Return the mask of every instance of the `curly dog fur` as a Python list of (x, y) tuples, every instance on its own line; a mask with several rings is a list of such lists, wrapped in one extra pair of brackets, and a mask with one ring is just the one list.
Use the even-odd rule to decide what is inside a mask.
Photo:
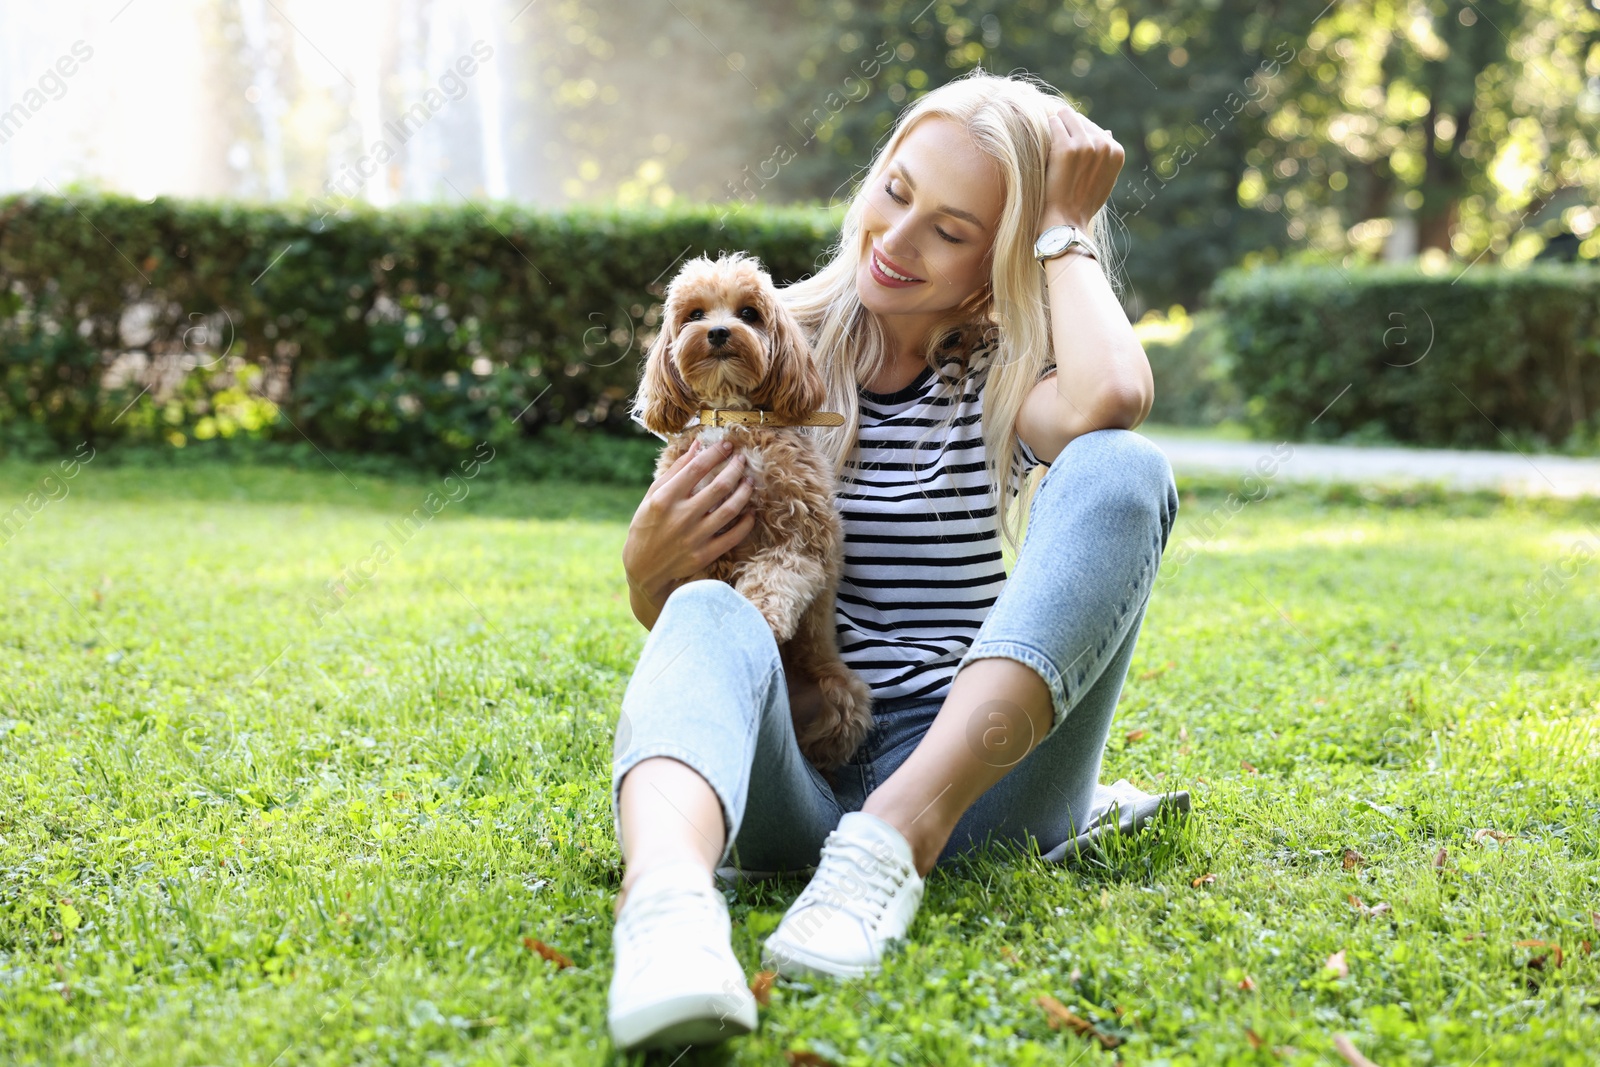
[(754, 257), (733, 252), (714, 261), (704, 256), (686, 262), (668, 286), (661, 329), (647, 354), (640, 387), (641, 420), (653, 433), (674, 434), (657, 459), (657, 478), (700, 436), (705, 447), (727, 437), (744, 456), (755, 487), (749, 505), (755, 512), (753, 528), (743, 541), (694, 577), (727, 581), (759, 610), (772, 628), (788, 678), (813, 678), (822, 696), (821, 709), (806, 722), (795, 712), (796, 737), (805, 759), (826, 774), (852, 756), (872, 725), (870, 689), (839, 657), (836, 636), (835, 597), (843, 565), (843, 526), (834, 501), (832, 465), (802, 429), (765, 426), (689, 427), (700, 407), (771, 411), (785, 421), (798, 420), (822, 406), (826, 394), (806, 337), (791, 313), (779, 301), (771, 279)]

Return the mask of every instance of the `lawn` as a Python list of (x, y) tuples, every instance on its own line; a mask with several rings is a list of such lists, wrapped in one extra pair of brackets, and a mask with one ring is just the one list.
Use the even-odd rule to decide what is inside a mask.
[[(604, 1026), (613, 894), (621, 876), (609, 809), (610, 726), (644, 636), (624, 597), (619, 553), (639, 490), (492, 480), (389, 479), (355, 471), (210, 466), (147, 470), (94, 462), (57, 484), (44, 466), (0, 465), (0, 512), (42, 493), (0, 557), (0, 1062), (108, 1064), (617, 1063)], [(999, 849), (933, 874), (910, 944), (873, 980), (775, 986), (757, 1034), (679, 1062), (881, 1064), (1340, 1063), (1339, 1034), (1378, 1064), (1592, 1063), (1600, 1032), (1600, 750), (1600, 504), (1281, 488), (1233, 513), (1222, 482), (1190, 483), (1148, 615), (1106, 757), (1105, 777), (1193, 792), (1193, 815), (1117, 844), (1099, 863), (1067, 869)], [(736, 949), (751, 973), (798, 882), (730, 891)], [(1055, 1029), (1047, 996), (1086, 1022)]]

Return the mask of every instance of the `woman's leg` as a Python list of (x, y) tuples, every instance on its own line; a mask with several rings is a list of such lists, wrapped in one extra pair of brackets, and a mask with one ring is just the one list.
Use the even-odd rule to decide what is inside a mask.
[[(1179, 502), (1169, 463), (1159, 447), (1132, 431), (1112, 429), (1083, 434), (1069, 443), (1038, 487), (1016, 567), (967, 654), (936, 718), (913, 753), (866, 799), (863, 809), (896, 827), (910, 842), (919, 874), (925, 875), (950, 845), (953, 849), (994, 829), (1051, 837), (1086, 810), (1092, 796), (1111, 719)], [(1027, 774), (1002, 797), (973, 806), (1037, 748), (1049, 759), (1027, 760)], [(1000, 800), (1027, 800), (1011, 813)], [(965, 840), (951, 842), (959, 823)]]
[[(801, 759), (790, 718), (787, 687), (776, 642), (763, 615), (737, 591), (721, 581), (704, 580), (685, 583), (671, 593), (649, 637), (625, 693), (614, 746), (613, 811), (626, 868), (613, 931), (614, 966), (606, 1013), (613, 1040), (619, 1049), (711, 1043), (752, 1031), (758, 1012), (741, 963), (732, 949), (728, 904), (714, 886), (714, 869), (738, 843), (773, 862), (814, 855), (841, 814), (825, 782)], [(760, 815), (746, 820), (746, 806), (753, 800)]]
[(790, 719), (789, 698), (776, 641), (764, 617), (747, 599), (723, 581), (703, 580), (680, 585), (669, 597), (645, 645), (625, 693), (614, 746), (613, 811), (626, 872), (616, 908), (641, 875), (666, 863), (693, 859), (711, 872), (734, 855), (742, 866), (765, 870), (796, 869), (816, 862), (822, 841), (843, 814), (824, 780), (801, 756)]

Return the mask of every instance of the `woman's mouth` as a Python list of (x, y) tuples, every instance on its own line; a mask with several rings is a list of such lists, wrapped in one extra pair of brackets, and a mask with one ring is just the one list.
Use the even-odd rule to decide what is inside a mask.
[(913, 277), (898, 269), (891, 263), (885, 260), (874, 245), (870, 247), (869, 261), (870, 271), (875, 280), (886, 287), (895, 288), (903, 288), (923, 283), (923, 279)]

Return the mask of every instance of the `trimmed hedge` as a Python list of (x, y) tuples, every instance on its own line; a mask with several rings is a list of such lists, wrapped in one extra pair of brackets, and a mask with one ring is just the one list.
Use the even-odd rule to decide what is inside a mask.
[[(512, 448), (530, 470), (581, 470), (633, 480), (659, 444), (627, 418), (642, 355), (674, 265), (693, 255), (740, 248), (759, 256), (781, 285), (814, 272), (837, 231), (843, 208), (688, 208), (539, 212), (508, 205), (406, 206), (380, 211), (358, 204), (334, 216), (303, 207), (78, 194), (0, 197), (0, 449), (30, 453), (67, 451), (82, 442), (168, 445), (207, 442), (231, 454), (252, 441), (445, 466), (480, 440)], [(1456, 277), (1391, 266), (1350, 270), (1284, 267), (1224, 273), (1183, 344), (1150, 353), (1168, 394), (1164, 418), (1204, 422), (1232, 411), (1242, 393), (1251, 427), (1272, 438), (1373, 440), (1462, 447), (1593, 447), (1600, 434), (1600, 267), (1542, 264), (1516, 272), (1481, 264)], [(606, 431), (583, 448), (551, 451), (574, 428)]]
[(814, 272), (842, 216), (820, 208), (720, 211), (714, 205), (665, 210), (595, 210), (543, 213), (508, 205), (405, 206), (381, 211), (357, 205), (334, 216), (306, 207), (68, 193), (69, 198), (24, 195), (0, 198), (0, 445), (69, 447), (81, 441), (169, 442), (232, 438), (311, 443), (330, 450), (375, 452), (444, 465), (478, 441), (507, 444), (560, 429), (600, 429), (657, 443), (627, 418), (642, 355), (674, 264), (698, 254), (743, 249), (759, 257), (780, 285)]
[(1172, 329), (1163, 329), (1143, 338), (1141, 342), (1151, 367), (1155, 390), (1154, 403), (1147, 420), (1155, 424), (1206, 427), (1243, 418), (1243, 403), (1232, 377), (1232, 355), (1227, 346), (1227, 338), (1217, 312), (1204, 309)]
[(1210, 304), (1221, 316), (1233, 358), (1233, 378), (1247, 400), (1246, 420), (1260, 435), (1295, 440), (1351, 439), (1461, 448), (1523, 446), (1589, 449), (1600, 439), (1600, 267), (1576, 264), (1540, 264), (1517, 270), (1481, 265), (1432, 276), (1407, 267), (1378, 266), (1346, 271), (1308, 267), (1225, 271), (1210, 291)]

